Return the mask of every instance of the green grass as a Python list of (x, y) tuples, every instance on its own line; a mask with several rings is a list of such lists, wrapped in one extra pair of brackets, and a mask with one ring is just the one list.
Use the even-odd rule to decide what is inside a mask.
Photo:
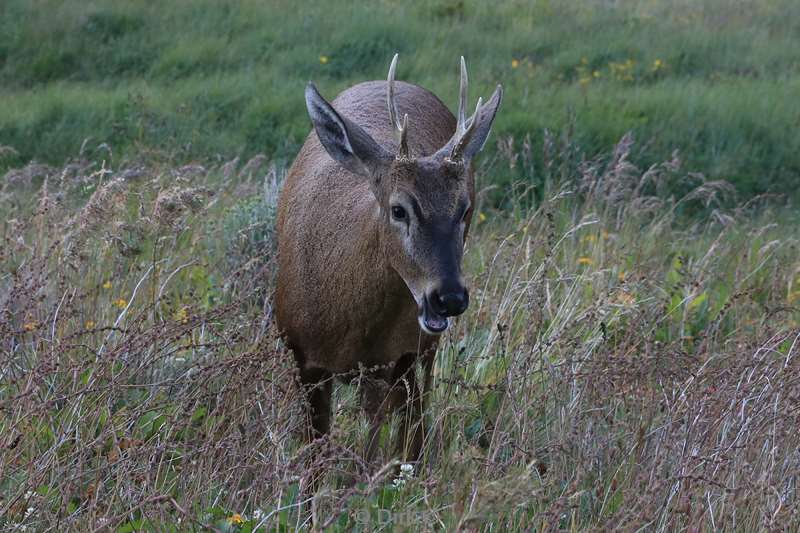
[[(726, 0), (595, 3), (539, 1), (492, 4), (470, 0), (440, 0), (433, 2), (355, 4), (341, 0), (318, 2), (108, 2), (7, 0), (0, 7), (0, 145), (12, 146), (18, 154), (0, 159), (6, 169), (34, 159), (59, 166), (81, 149), (94, 153), (105, 142), (116, 161), (136, 158), (144, 150), (161, 152), (176, 161), (212, 161), (260, 153), (290, 161), (309, 129), (302, 98), (303, 85), (312, 78), (329, 98), (355, 82), (385, 77), (390, 57), (396, 50), (401, 55), (399, 77), (428, 87), (455, 106), (458, 55), (467, 56), (473, 97), (488, 95), (494, 83), (503, 82), (507, 96), (495, 128), (496, 139), (512, 135), (519, 141), (529, 133), (537, 146), (544, 129), (569, 133), (588, 156), (603, 152), (629, 130), (642, 142), (635, 159), (643, 165), (665, 160), (677, 149), (687, 167), (713, 178), (729, 179), (745, 194), (792, 191), (800, 173), (800, 140), (792, 133), (800, 122), (800, 109), (793, 102), (800, 86), (800, 52), (793, 41), (800, 28), (800, 7), (788, 0), (757, 0), (743, 4)], [(536, 175), (523, 177), (541, 186)]]
[[(274, 205), (282, 168), (264, 160), (183, 168), (141, 158), (136, 169), (107, 167), (100, 160), (55, 170), (35, 166), (13, 172), (0, 194), (0, 328), (0, 528), (141, 531), (290, 531), (309, 524), (310, 515), (335, 531), (412, 528), (494, 531), (701, 530), (770, 530), (800, 523), (797, 507), (785, 504), (796, 488), (800, 318), (800, 262), (796, 212), (759, 201), (729, 209), (725, 184), (697, 182), (689, 195), (677, 199), (657, 194), (686, 179), (670, 162), (643, 172), (627, 160), (633, 145), (624, 143), (602, 161), (573, 161), (569, 142), (555, 146), (537, 209), (529, 209), (524, 194), (511, 194), (502, 211), (480, 193), (464, 262), (472, 305), (440, 341), (429, 402), (424, 457), (412, 474), (396, 479), (388, 451), (394, 429), (386, 426), (377, 464), (367, 467), (361, 462), (369, 427), (359, 407), (359, 379), (336, 386), (331, 440), (306, 445), (301, 437), (305, 421), (292, 356), (281, 346), (270, 317), (274, 270)], [(530, 167), (523, 147), (503, 151), (494, 168)], [(302, 488), (316, 464), (328, 472), (311, 506)]]
[[(0, 3), (0, 280), (0, 530), (287, 531), (309, 526), (310, 515), (335, 531), (411, 529), (541, 531), (624, 531), (790, 530), (800, 523), (797, 492), (800, 379), (800, 261), (797, 212), (790, 203), (750, 195), (763, 191), (794, 192), (800, 171), (798, 89), (800, 7), (788, 0), (725, 1), (507, 2), (496, 5), (469, 0), (355, 5), (345, 2), (78, 2), (6, 0)], [(383, 77), (393, 52), (401, 52), (400, 77), (428, 87), (455, 106), (458, 55), (468, 56), (473, 100), (502, 81), (508, 93), (488, 151), (478, 162), (476, 214), (463, 261), (471, 305), (440, 340), (429, 403), (424, 456), (411, 475), (395, 477), (388, 451), (396, 426), (384, 427), (377, 465), (362, 464), (368, 428), (359, 406), (359, 380), (336, 385), (331, 439), (309, 444), (300, 437), (306, 422), (293, 360), (276, 333), (271, 313), (275, 265), (274, 215), (280, 180), (309, 127), (301, 96), (305, 82), (313, 78), (327, 97), (357, 81)], [(312, 506), (303, 488), (318, 465), (327, 471)], [(729, 183), (708, 178), (729, 178), (744, 195), (736, 200)]]

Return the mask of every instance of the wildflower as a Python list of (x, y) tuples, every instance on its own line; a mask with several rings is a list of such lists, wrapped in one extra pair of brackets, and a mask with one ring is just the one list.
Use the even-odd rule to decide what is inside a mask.
[(400, 488), (404, 486), (409, 479), (413, 477), (414, 469), (414, 465), (408, 463), (404, 463), (400, 465), (400, 475), (392, 481), (395, 488)]
[(23, 324), (23, 328), (24, 330), (29, 332), (34, 330), (38, 327), (38, 323), (35, 321), (31, 321)]
[(595, 78), (600, 78), (601, 76), (601, 72), (597, 70), (595, 70), (592, 72), (592, 76)]
[(102, 288), (107, 289), (108, 289), (112, 288), (112, 284), (110, 280), (106, 280), (102, 285)]
[(591, 81), (592, 78), (588, 77), (589, 76), (584, 76), (579, 79), (579, 83), (582, 87), (586, 87)]
[(484, 222), (486, 219), (487, 218), (484, 213), (480, 212), (478, 214), (478, 218), (480, 222)]
[(243, 523), (244, 519), (242, 515), (238, 513), (234, 513), (234, 514), (230, 516), (227, 520), (229, 524), (235, 525), (239, 525)]
[(328, 56), (324, 55), (320, 55), (319, 58), (319, 62), (324, 65), (325, 63), (326, 65), (329, 61), (329, 60)]
[(629, 293), (621, 290), (617, 293), (616, 298), (616, 303), (626, 306), (632, 306), (635, 302), (635, 297)]
[(122, 298), (118, 298), (112, 302), (113, 305), (121, 309), (123, 309), (127, 306), (128, 302), (124, 299)]
[(635, 61), (629, 58), (624, 63), (610, 62), (609, 64), (609, 68), (613, 77), (618, 80), (629, 81), (633, 81), (632, 71), (635, 66)]
[(85, 323), (85, 328), (88, 329), (93, 329), (95, 326), (96, 325), (94, 321), (90, 320), (87, 320)]
[(518, 68), (520, 63), (518, 59), (514, 58), (513, 60), (512, 58), (511, 65), (512, 69), (514, 69)]
[(660, 59), (656, 59), (653, 63), (652, 67), (652, 71), (654, 72), (660, 70), (664, 65), (663, 61)]
[(577, 259), (577, 263), (581, 265), (589, 266), (593, 265), (594, 262), (592, 258), (588, 257), (580, 257)]
[(175, 314), (174, 316), (175, 320), (184, 324), (188, 322), (188, 315), (187, 308), (186, 306), (182, 306)]
[(586, 242), (591, 243), (595, 242), (596, 238), (596, 236), (592, 234), (591, 234), (584, 236), (581, 240), (582, 242)]

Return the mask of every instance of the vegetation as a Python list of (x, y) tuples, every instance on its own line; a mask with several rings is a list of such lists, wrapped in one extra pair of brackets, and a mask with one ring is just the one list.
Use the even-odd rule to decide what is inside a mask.
[[(794, 132), (800, 119), (794, 96), (800, 92), (800, 51), (795, 43), (800, 26), (800, 6), (791, 0), (707, 0), (588, 2), (439, 0), (432, 2), (379, 2), (366, 6), (342, 0), (295, 2), (278, 1), (110, 2), (5, 0), (0, 8), (0, 144), (9, 147), (0, 158), (0, 168), (18, 167), (32, 160), (59, 166), (80, 151), (90, 157), (122, 162), (156, 151), (178, 164), (190, 162), (212, 163), (264, 152), (278, 160), (290, 160), (309, 129), (301, 97), (304, 84), (313, 78), (327, 97), (358, 81), (385, 77), (391, 54), (401, 52), (399, 76), (430, 88), (453, 106), (457, 95), (457, 59), (462, 53), (468, 58), (474, 95), (487, 94), (497, 81), (505, 84), (507, 99), (494, 131), (521, 139), (530, 133), (534, 146), (541, 145), (543, 130), (569, 131), (589, 157), (603, 152), (629, 130), (641, 141), (633, 158), (643, 166), (665, 160), (677, 149), (692, 170), (730, 181), (744, 194), (791, 191), (800, 174), (800, 141)], [(532, 176), (505, 176), (540, 183), (540, 169)]]
[[(800, 247), (795, 200), (793, 186), (800, 175), (797, 94), (799, 7), (788, 0), (727, 1), (506, 2), (496, 5), (469, 0), (376, 3), (367, 9), (339, 0), (320, 2), (93, 2), (0, 2), (0, 531), (287, 531), (312, 525), (333, 530), (635, 531), (794, 530), (800, 522), (797, 488), (800, 444)], [(368, 427), (359, 407), (359, 374), (338, 377), (331, 437), (306, 444), (301, 437), (306, 420), (294, 364), (272, 324), (276, 202), (285, 170), (309, 129), (301, 96), (304, 83), (313, 78), (326, 96), (364, 79), (383, 77), (393, 51), (401, 52), (400, 73), (455, 103), (459, 53), (469, 60), (473, 98), (503, 81), (508, 94), (488, 150), (477, 165), (477, 204), (464, 263), (472, 304), (441, 339), (429, 402), (424, 460), (400, 466), (387, 454), (397, 425), (386, 427), (377, 465), (363, 463)], [(311, 471), (327, 471), (316, 495), (307, 490)]]
[[(336, 391), (334, 430), (330, 438), (304, 446), (300, 433), (305, 421), (292, 358), (277, 339), (271, 320), (274, 200), (283, 170), (261, 156), (243, 165), (234, 160), (214, 167), (157, 165), (114, 168), (86, 160), (58, 169), (32, 165), (7, 174), (0, 206), (9, 215), (0, 225), (0, 528), (62, 529), (284, 531), (315, 523), (344, 531), (378, 528), (557, 530), (771, 530), (800, 522), (796, 502), (800, 361), (800, 256), (796, 232), (797, 216), (756, 199), (733, 209), (722, 208), (732, 187), (722, 182), (697, 182), (672, 160), (641, 172), (630, 162), (631, 138), (626, 136), (605, 159), (573, 162), (569, 143), (550, 139), (543, 152), (552, 154), (542, 202), (536, 210), (524, 209), (525, 183), (516, 188), (517, 207), (496, 212), (482, 191), (465, 262), (474, 303), (441, 340), (430, 404), (424, 462), (395, 472), (387, 454), (374, 468), (362, 463), (368, 424), (358, 408), (358, 376), (344, 376)], [(531, 173), (529, 147), (505, 144), (498, 169), (520, 165)], [(303, 488), (315, 460), (329, 471), (314, 502)], [(657, 191), (688, 179), (693, 191), (679, 199), (667, 199)], [(696, 212), (690, 224), (675, 219), (682, 205)], [(391, 428), (381, 437), (390, 449)]]

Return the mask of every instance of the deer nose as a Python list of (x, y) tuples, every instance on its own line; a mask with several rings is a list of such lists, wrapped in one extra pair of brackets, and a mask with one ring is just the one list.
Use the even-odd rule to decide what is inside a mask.
[(431, 296), (431, 300), (435, 311), (442, 316), (456, 316), (461, 314), (467, 309), (469, 302), (469, 295), (467, 289), (459, 284), (453, 284), (451, 287), (443, 286), (442, 288), (434, 290)]

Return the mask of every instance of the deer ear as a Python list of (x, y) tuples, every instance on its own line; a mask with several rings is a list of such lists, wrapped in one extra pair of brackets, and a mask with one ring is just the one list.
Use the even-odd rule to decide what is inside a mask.
[(463, 129), (458, 128), (452, 137), (433, 157), (466, 163), (470, 161), (482, 150), (489, 135), (497, 112), (502, 101), (503, 93), (502, 86), (498, 85), (492, 96), (485, 105), (480, 98), (475, 112), (469, 119), (465, 119)]
[(367, 177), (372, 177), (390, 162), (391, 156), (366, 132), (362, 128), (338, 114), (333, 108), (319, 93), (313, 83), (309, 82), (305, 90), (305, 98), (308, 111), (318, 137), (322, 145), (331, 157), (351, 172)]
[(462, 152), (461, 156), (468, 161), (472, 159), (476, 154), (482, 150), (490, 133), (494, 119), (502, 101), (503, 92), (502, 86), (498, 85), (488, 102), (479, 109), (469, 120), (469, 122), (476, 121), (470, 132), (465, 137), (461, 142), (464, 145), (459, 148)]

